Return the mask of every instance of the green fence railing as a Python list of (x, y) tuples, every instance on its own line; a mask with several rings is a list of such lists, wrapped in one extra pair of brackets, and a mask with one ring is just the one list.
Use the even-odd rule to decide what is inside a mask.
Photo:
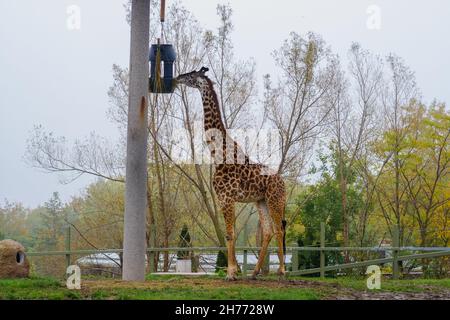
[[(286, 247), (286, 251), (291, 253), (291, 271), (287, 273), (291, 275), (304, 275), (318, 273), (324, 278), (326, 272), (367, 266), (388, 263), (393, 263), (393, 278), (399, 278), (400, 273), (399, 266), (399, 262), (408, 260), (421, 259), (432, 259), (446, 256), (450, 256), (450, 247), (399, 247), (399, 234), (395, 229), (393, 233), (393, 246), (387, 247), (327, 247), (325, 240), (325, 226), (322, 222), (320, 230), (320, 246), (312, 247), (304, 247), (292, 246)], [(340, 264), (332, 265), (326, 265), (325, 253), (329, 251), (340, 252), (391, 252), (391, 257)], [(96, 254), (116, 253), (119, 254), (123, 252), (123, 249), (105, 249), (71, 250), (70, 237), (70, 230), (68, 227), (65, 246), (66, 250), (60, 251), (34, 252), (26, 252), (27, 256), (31, 257), (48, 256), (65, 256), (67, 265), (71, 265), (73, 255), (82, 256)], [(160, 252), (176, 252), (181, 250), (193, 252), (208, 253), (222, 251), (226, 251), (227, 247), (185, 247), (181, 248), (177, 247), (161, 248), (148, 248), (150, 268), (151, 272), (156, 272), (156, 267), (153, 262), (155, 253)], [(299, 270), (298, 252), (319, 251), (320, 257), (320, 263), (319, 267)], [(259, 251), (261, 247), (238, 246), (235, 251), (243, 254), (242, 273), (247, 276), (251, 266), (248, 262), (249, 253)], [(420, 253), (401, 255), (401, 251), (420, 252), (427, 252), (425, 253)], [(278, 247), (268, 247), (268, 253), (277, 252)]]

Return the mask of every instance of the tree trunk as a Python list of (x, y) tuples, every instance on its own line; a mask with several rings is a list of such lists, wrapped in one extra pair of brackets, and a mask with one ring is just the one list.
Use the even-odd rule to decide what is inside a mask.
[[(164, 251), (163, 254), (163, 268), (164, 272), (168, 272), (169, 270), (169, 253), (168, 251)], [(169, 248), (169, 234), (168, 236), (165, 232), (164, 234), (163, 247), (167, 248), (168, 246)]]
[[(349, 225), (347, 207), (347, 189), (345, 180), (344, 178), (341, 184), (342, 202), (342, 208), (343, 230), (343, 243), (344, 247), (348, 247), (349, 245)], [(349, 252), (345, 250), (344, 255), (344, 260), (347, 264), (350, 261), (349, 256)]]
[(200, 193), (207, 212), (213, 223), (213, 226), (218, 239), (219, 245), (221, 247), (226, 247), (226, 244), (222, 229), (219, 222), (218, 218), (214, 209), (211, 205), (209, 198), (208, 200), (206, 189), (199, 165), (195, 163), (196, 176), (197, 174), (198, 188)]
[[(151, 192), (150, 193), (151, 187), (148, 179), (147, 178), (147, 208), (148, 214), (147, 218), (148, 224), (147, 222), (146, 242), (149, 246), (155, 248), (156, 246), (156, 228), (155, 217), (152, 205)], [(158, 261), (156, 252), (153, 256), (154, 257), (154, 262), (155, 270), (150, 270), (150, 263), (147, 266), (147, 272), (151, 272), (158, 271), (157, 261)], [(148, 262), (152, 259), (152, 255), (147, 251), (147, 260)]]
[[(343, 230), (343, 246), (348, 248), (349, 244), (349, 225), (347, 207), (347, 184), (346, 173), (345, 171), (341, 153), (340, 151), (339, 160), (339, 167), (340, 183), (339, 183), (341, 195), (342, 216)], [(345, 263), (349, 263), (350, 259), (349, 258), (349, 252), (344, 250), (344, 259)]]

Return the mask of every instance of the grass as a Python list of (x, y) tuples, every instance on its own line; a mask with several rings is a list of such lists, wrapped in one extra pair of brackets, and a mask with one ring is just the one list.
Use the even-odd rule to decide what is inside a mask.
[[(381, 287), (380, 292), (423, 292), (425, 288), (440, 290), (450, 289), (450, 278), (444, 279), (423, 279), (397, 280), (382, 278), (381, 281)], [(335, 284), (348, 288), (360, 291), (367, 291), (366, 278), (347, 277), (318, 279), (319, 278), (307, 278), (303, 277), (298, 279), (317, 281), (322, 283)]]
[(266, 300), (315, 300), (319, 299), (319, 295), (306, 289), (300, 289), (263, 290), (256, 288), (250, 288), (242, 286), (237, 286), (233, 288), (215, 288), (205, 289), (185, 288), (143, 289), (137, 289), (127, 288), (107, 290), (95, 290), (91, 295), (91, 299), (110, 299), (127, 300), (131, 299), (136, 300), (252, 300), (257, 299)]
[(28, 279), (14, 279), (0, 280), (0, 299), (22, 299), (26, 300), (45, 299), (53, 300), (76, 299), (80, 299), (81, 297), (80, 292), (69, 290), (62, 286), (61, 282), (55, 279), (49, 278), (30, 278)]
[[(74, 291), (66, 289), (63, 281), (50, 278), (37, 278), (10, 280), (0, 280), (0, 299), (48, 299), (52, 300), (79, 299), (108, 300), (106, 299), (125, 300), (131, 299), (136, 300), (160, 299), (165, 300), (194, 300), (198, 299), (237, 300), (264, 299), (271, 300), (281, 299), (298, 300), (312, 300), (323, 299), (338, 294), (343, 288), (357, 292), (367, 292), (366, 280), (362, 278), (329, 278), (325, 279), (298, 277), (290, 277), (289, 281), (279, 282), (276, 277), (265, 277), (258, 281), (242, 280), (235, 282), (225, 282), (222, 277), (212, 276), (186, 277), (172, 275), (168, 276), (148, 276), (145, 283), (125, 283), (118, 280), (104, 279), (88, 279), (82, 281), (82, 290)], [(382, 279), (381, 292), (422, 292), (450, 290), (450, 279), (436, 280), (432, 279), (397, 280)]]

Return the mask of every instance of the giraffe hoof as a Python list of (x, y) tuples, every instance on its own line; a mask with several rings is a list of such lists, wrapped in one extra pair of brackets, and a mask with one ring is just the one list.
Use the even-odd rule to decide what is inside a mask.
[(248, 278), (251, 280), (257, 280), (257, 274), (253, 274)]
[(286, 274), (287, 273), (283, 270), (278, 270), (277, 274), (280, 278), (284, 278)]

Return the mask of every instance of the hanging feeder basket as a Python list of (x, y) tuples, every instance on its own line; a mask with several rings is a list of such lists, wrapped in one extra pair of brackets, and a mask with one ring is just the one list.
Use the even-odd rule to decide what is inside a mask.
[(151, 66), (150, 75), (149, 88), (150, 92), (155, 93), (173, 93), (175, 86), (173, 72), (174, 74), (174, 68), (173, 66), (176, 59), (176, 54), (174, 49), (171, 44), (153, 44), (150, 49), (150, 53), (149, 58)]

